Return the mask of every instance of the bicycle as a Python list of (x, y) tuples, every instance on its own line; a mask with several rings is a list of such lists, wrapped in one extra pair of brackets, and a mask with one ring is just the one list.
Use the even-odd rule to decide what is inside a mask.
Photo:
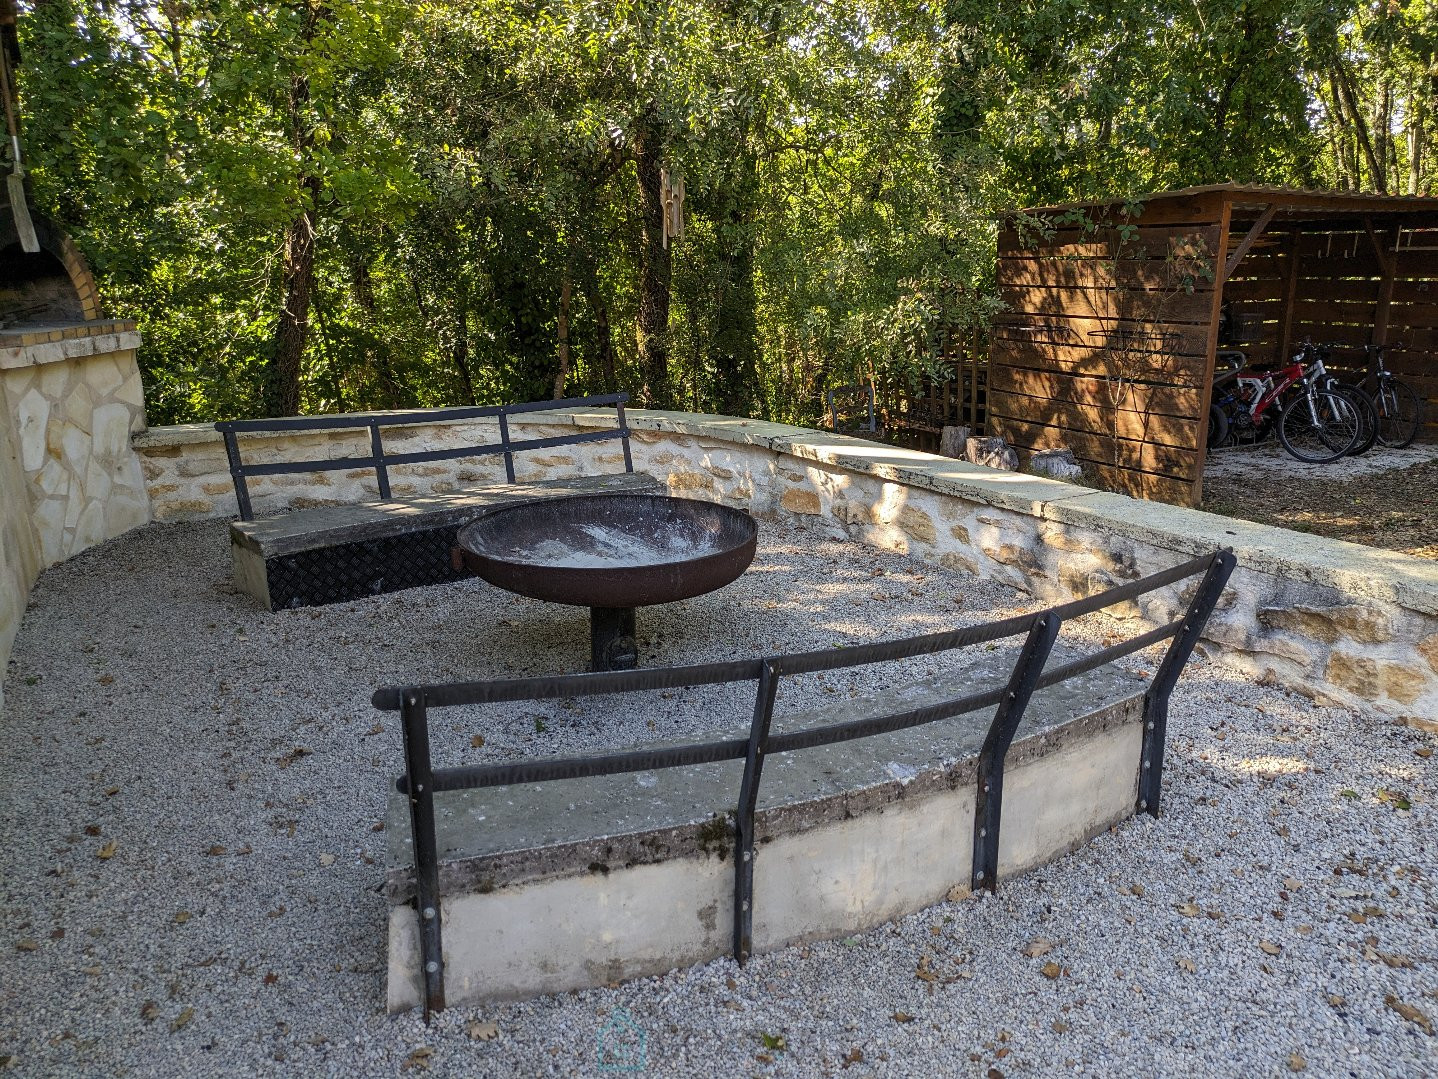
[(1369, 358), (1369, 373), (1362, 382), (1363, 387), (1373, 386), (1371, 393), (1378, 414), (1377, 441), (1387, 448), (1404, 448), (1412, 443), (1422, 427), (1423, 400), (1412, 388), (1388, 371), (1384, 358), (1386, 345), (1367, 345), (1365, 351)]
[[(1305, 342), (1290, 364), (1269, 374), (1238, 368), (1219, 376), (1215, 383), (1215, 401), (1210, 410), (1210, 433), (1221, 445), (1236, 427), (1260, 437), (1271, 428), (1286, 452), (1295, 459), (1310, 463), (1328, 463), (1354, 451), (1365, 435), (1365, 423), (1359, 400), (1334, 387), (1318, 348)], [(1233, 369), (1234, 353), (1226, 358)]]

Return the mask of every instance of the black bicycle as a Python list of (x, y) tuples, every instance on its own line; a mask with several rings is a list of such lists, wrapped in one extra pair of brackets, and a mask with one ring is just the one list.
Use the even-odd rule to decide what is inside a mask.
[(1402, 448), (1411, 444), (1421, 429), (1423, 421), (1423, 400), (1410, 386), (1387, 370), (1384, 358), (1386, 345), (1367, 345), (1365, 349), (1369, 359), (1370, 371), (1361, 384), (1373, 401), (1377, 414), (1377, 441), (1385, 447)]

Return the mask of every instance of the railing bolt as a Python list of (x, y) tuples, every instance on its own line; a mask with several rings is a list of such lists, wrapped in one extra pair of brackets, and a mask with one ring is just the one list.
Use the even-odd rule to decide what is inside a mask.
[(981, 869), (975, 872), (974, 876), (975, 880), (982, 880), (985, 875), (985, 871)]
[(981, 828), (979, 832), (979, 836), (982, 840), (982, 838), (986, 838), (987, 834), (987, 828)]
[(750, 861), (751, 857), (751, 851), (745, 850), (742, 856), (744, 861), (746, 862)]
[(1148, 805), (1147, 801), (1141, 799), (1138, 803), (1138, 807), (1141, 811), (1147, 809)]
[(1151, 761), (1145, 760), (1142, 765), (1143, 769), (1148, 770), (1151, 765)]
[(985, 794), (990, 793), (990, 784), (987, 782), (985, 782), (982, 789)]
[(1146, 724), (1146, 729), (1150, 731), (1155, 730), (1155, 725), (1153, 721), (1148, 721)]
[(426, 971), (431, 974), (439, 972), (440, 967), (439, 962), (432, 960), (426, 964)]
[(747, 912), (750, 908), (750, 904), (747, 899), (742, 902), (741, 909)]
[(423, 912), (423, 915), (426, 920), (433, 920), (436, 916), (436, 910), (432, 907), (426, 907)]

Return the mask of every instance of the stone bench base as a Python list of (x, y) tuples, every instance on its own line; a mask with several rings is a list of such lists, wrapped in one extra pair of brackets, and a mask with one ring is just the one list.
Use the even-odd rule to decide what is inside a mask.
[[(447, 1002), (451, 1005), (564, 991), (664, 972), (732, 953), (734, 883), (731, 811), (739, 786), (741, 761), (632, 774), (438, 794), (435, 799)], [(756, 821), (754, 943), (758, 950), (852, 934), (943, 900), (971, 879), (977, 757), (991, 717), (987, 709), (901, 732), (770, 757)], [(1139, 773), (1144, 679), (1104, 667), (1036, 693), (1007, 757), (1000, 841), (1000, 876), (1018, 874), (1066, 853), (1135, 811)], [(401, 1012), (420, 1004), (419, 924), (413, 898), (408, 809), (404, 797), (392, 793), (387, 829), (390, 840), (388, 1009)], [(774, 733), (918, 707), (1006, 678), (1010, 658), (990, 655), (961, 676), (933, 679), (836, 707), (776, 717)]]
[(469, 572), (452, 567), (450, 554), (458, 530), (488, 507), (520, 501), (580, 494), (663, 490), (658, 480), (641, 473), (618, 474), (479, 488), (417, 498), (308, 508), (270, 519), (232, 522), (230, 531), (235, 584), (271, 610), (335, 603), (467, 577)]

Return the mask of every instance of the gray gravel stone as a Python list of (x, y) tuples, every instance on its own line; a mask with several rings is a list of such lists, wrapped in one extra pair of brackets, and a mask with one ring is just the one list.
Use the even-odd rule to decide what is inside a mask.
[[(1242, 681), (1196, 662), (1174, 697), (1163, 817), (1133, 819), (1061, 861), (1009, 883), (998, 896), (943, 904), (867, 934), (758, 956), (742, 971), (727, 959), (608, 989), (444, 1013), (427, 1029), (417, 1015), (383, 1015), (384, 921), (380, 820), (400, 757), (397, 723), (367, 704), (376, 683), (578, 669), (585, 659), (584, 611), (537, 605), (471, 582), (312, 610), (260, 612), (230, 587), (224, 523), (143, 528), (47, 572), (36, 588), (14, 654), (0, 734), (0, 1054), (22, 1076), (394, 1076), (598, 1075), (599, 1038), (620, 1009), (644, 1039), (646, 1075), (785, 1075), (1285, 1075), (1296, 1052), (1313, 1075), (1433, 1075), (1435, 1040), (1389, 1004), (1400, 1001), (1438, 1019), (1438, 939), (1429, 737)], [(756, 567), (730, 590), (639, 614), (646, 663), (689, 661), (898, 636), (1033, 608), (1028, 600), (989, 583), (765, 522)], [(436, 731), (438, 756), (469, 761), (596, 750), (617, 741), (698, 731), (740, 699), (684, 696), (571, 720), (568, 710), (480, 710)], [(793, 704), (905, 676), (892, 670), (794, 687)], [(1118, 630), (1101, 617), (1065, 633), (1093, 647)], [(1033, 959), (1024, 950), (1041, 937), (1053, 949)]]

